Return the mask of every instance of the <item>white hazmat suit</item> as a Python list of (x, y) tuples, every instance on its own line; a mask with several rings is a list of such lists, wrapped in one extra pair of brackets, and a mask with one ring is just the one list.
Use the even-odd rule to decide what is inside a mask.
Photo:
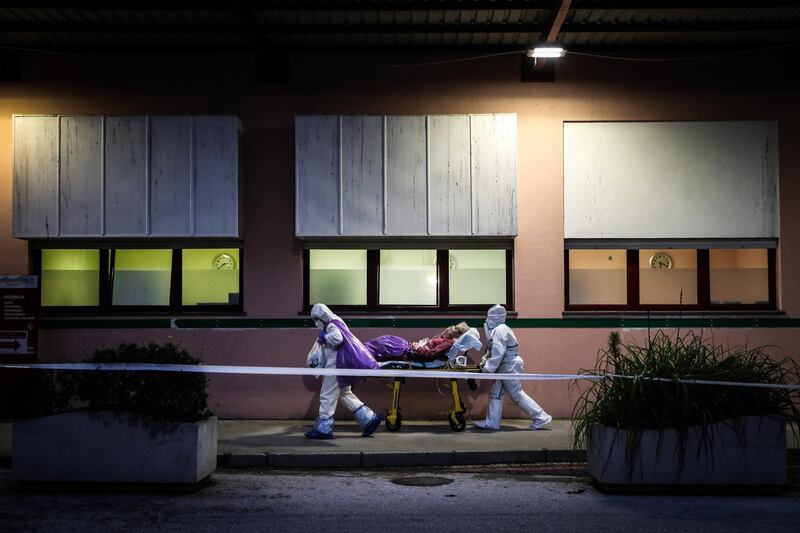
[[(519, 374), (524, 372), (524, 362), (518, 353), (518, 341), (511, 328), (506, 325), (506, 311), (501, 305), (494, 305), (488, 312), (484, 327), (487, 339), (487, 351), (481, 363), (481, 371), (489, 373), (506, 373)], [(486, 419), (482, 422), (477, 422), (473, 425), (479, 429), (495, 430), (499, 429), (502, 416), (503, 404), (503, 394), (507, 393), (512, 399), (532, 421), (529, 428), (533, 430), (540, 429), (552, 421), (552, 417), (548, 414), (529, 396), (523, 391), (521, 380), (496, 380), (489, 391), (489, 403)]]
[[(333, 431), (335, 410), (340, 399), (347, 409), (353, 413), (356, 421), (363, 431), (362, 436), (370, 436), (385, 418), (377, 415), (353, 393), (350, 386), (340, 388), (336, 376), (323, 376), (320, 394), (320, 406), (314, 428), (304, 436), (314, 439), (334, 439)], [(321, 341), (321, 349), (311, 351), (308, 356), (307, 365), (311, 367), (336, 368), (337, 350), (344, 341), (344, 335), (340, 329), (333, 321), (345, 323), (324, 304), (316, 304), (312, 307), (311, 316), (318, 327), (324, 331), (318, 336)]]

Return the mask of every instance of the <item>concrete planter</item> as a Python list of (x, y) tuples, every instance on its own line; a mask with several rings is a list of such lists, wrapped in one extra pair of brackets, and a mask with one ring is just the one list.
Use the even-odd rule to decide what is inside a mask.
[(628, 431), (602, 426), (595, 426), (590, 433), (587, 454), (588, 472), (600, 484), (608, 487), (621, 486), (659, 486), (672, 485), (695, 486), (728, 485), (749, 486), (782, 486), (787, 484), (786, 423), (781, 416), (752, 416), (718, 422), (706, 427), (704, 439), (703, 425), (690, 428), (685, 445), (684, 463), (681, 467), (678, 451), (678, 431), (665, 429), (661, 434), (656, 430), (643, 431), (636, 461), (630, 471), (626, 457)]
[(200, 483), (216, 469), (217, 447), (217, 417), (194, 423), (172, 423), (158, 422), (124, 413), (85, 411), (76, 411), (15, 423), (13, 431), (12, 456), (12, 474), (18, 482), (40, 482), (171, 484), (191, 485)]

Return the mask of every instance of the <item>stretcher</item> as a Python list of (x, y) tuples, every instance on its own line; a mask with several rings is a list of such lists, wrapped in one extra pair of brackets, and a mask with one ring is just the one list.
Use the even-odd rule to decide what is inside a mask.
[[(451, 371), (455, 373), (466, 372), (480, 372), (478, 365), (469, 365), (466, 355), (470, 350), (480, 350), (482, 345), (478, 331), (474, 328), (470, 328), (467, 332), (460, 336), (442, 358), (432, 361), (416, 361), (396, 360), (379, 363), (382, 369), (401, 369)], [(458, 432), (463, 431), (466, 426), (466, 407), (459, 394), (458, 378), (453, 377), (448, 385), (444, 385), (451, 390), (452, 405), (448, 413), (448, 420), (451, 430)], [(400, 430), (402, 423), (402, 415), (400, 409), (400, 398), (402, 385), (406, 382), (404, 377), (396, 377), (393, 384), (389, 385), (392, 390), (392, 402), (386, 417), (385, 428), (392, 433)], [(476, 390), (477, 385), (473, 379), (466, 379), (470, 390)]]

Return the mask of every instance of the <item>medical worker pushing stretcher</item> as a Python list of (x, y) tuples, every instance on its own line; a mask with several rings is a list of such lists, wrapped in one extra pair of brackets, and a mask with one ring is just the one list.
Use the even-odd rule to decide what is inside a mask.
[[(378, 369), (379, 365), (357, 337), (352, 334), (346, 324), (325, 305), (317, 303), (312, 307), (311, 316), (320, 331), (317, 342), (321, 349), (312, 350), (309, 354), (308, 366), (325, 368)], [(368, 437), (377, 429), (385, 417), (376, 414), (353, 394), (351, 387), (357, 378), (344, 376), (323, 376), (320, 394), (319, 415), (312, 430), (304, 434), (309, 439), (333, 439), (334, 415), (339, 398), (344, 404), (351, 412), (362, 431), (362, 437)]]
[[(487, 351), (480, 364), (481, 371), (489, 373), (503, 373), (520, 374), (524, 372), (524, 362), (518, 354), (518, 342), (511, 328), (506, 325), (506, 309), (499, 305), (495, 305), (488, 310), (484, 327), (487, 340)], [(503, 404), (503, 395), (506, 391), (512, 399), (532, 421), (529, 429), (537, 430), (550, 423), (553, 419), (535, 401), (522, 390), (521, 380), (496, 380), (489, 391), (489, 402), (487, 415), (485, 420), (474, 424), (475, 429), (494, 430), (499, 429), (502, 416)]]

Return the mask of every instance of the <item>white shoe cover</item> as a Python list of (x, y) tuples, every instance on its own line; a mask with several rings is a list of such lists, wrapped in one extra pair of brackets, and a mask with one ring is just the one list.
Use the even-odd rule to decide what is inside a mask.
[(489, 430), (498, 430), (500, 427), (500, 421), (502, 417), (503, 403), (503, 398), (499, 399), (490, 399), (489, 402), (486, 419), (481, 422), (475, 422), (474, 427), (478, 429)]
[(542, 428), (547, 425), (552, 421), (552, 416), (544, 412), (539, 418), (535, 419), (529, 427), (529, 429), (533, 430), (537, 430)]

